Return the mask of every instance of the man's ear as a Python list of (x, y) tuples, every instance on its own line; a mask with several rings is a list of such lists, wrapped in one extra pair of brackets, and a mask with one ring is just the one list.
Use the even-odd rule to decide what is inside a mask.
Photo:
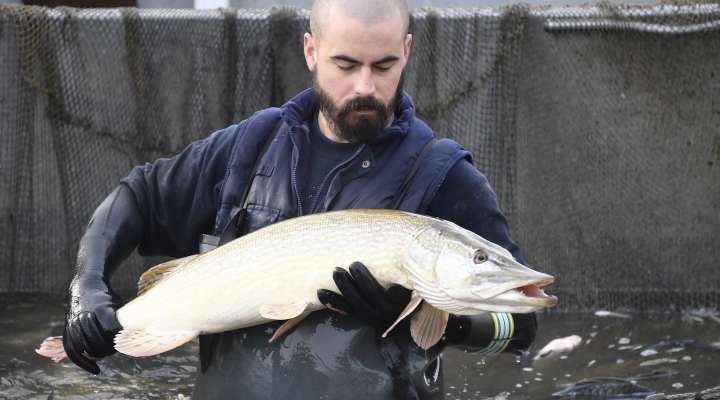
[(317, 64), (317, 51), (315, 43), (315, 39), (311, 33), (304, 33), (304, 54), (307, 66), (310, 72), (314, 72)]
[(404, 44), (404, 56), (406, 63), (408, 59), (411, 51), (413, 36), (412, 38), (412, 34), (407, 34)]

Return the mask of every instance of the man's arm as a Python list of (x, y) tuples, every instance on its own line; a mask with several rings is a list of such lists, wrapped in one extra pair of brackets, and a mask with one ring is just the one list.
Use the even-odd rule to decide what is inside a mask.
[(467, 159), (461, 159), (452, 167), (430, 203), (427, 210), (428, 215), (454, 222), (458, 225), (479, 235), (484, 238), (505, 248), (513, 255), (518, 262), (525, 264), (520, 249), (510, 237), (507, 221), (499, 207), (496, 195), (485, 176), (478, 171)]
[(100, 372), (95, 360), (114, 353), (113, 340), (116, 333), (122, 328), (117, 319), (115, 311), (121, 302), (109, 285), (109, 278), (116, 267), (136, 246), (141, 239), (145, 223), (130, 190), (124, 185), (119, 185), (101, 204), (96, 210), (80, 243), (76, 267), (76, 274), (70, 286), (70, 304), (63, 336), (63, 344), (67, 355), (76, 364), (89, 372), (96, 374)]
[(110, 276), (123, 259), (139, 245), (142, 253), (181, 256), (196, 252), (199, 233), (212, 227), (215, 210), (216, 194), (215, 187), (222, 181), (232, 146), (233, 126), (192, 144), (176, 156), (135, 168), (95, 211), (80, 244), (77, 261), (77, 271), (70, 287), (70, 305), (63, 335), (63, 345), (69, 358), (76, 364), (89, 372), (97, 374), (99, 370), (95, 360), (114, 353), (113, 338), (121, 328), (115, 312), (122, 304), (109, 285)]
[(146, 224), (146, 228), (138, 249), (141, 255), (161, 255), (181, 257), (196, 253), (198, 249), (198, 242), (200, 233), (208, 233), (212, 230), (219, 200), (221, 185), (227, 171), (235, 139), (241, 134), (244, 123), (216, 132), (207, 138), (192, 143), (180, 153), (170, 158), (163, 158), (141, 166), (135, 167), (127, 177), (122, 180), (132, 191)]

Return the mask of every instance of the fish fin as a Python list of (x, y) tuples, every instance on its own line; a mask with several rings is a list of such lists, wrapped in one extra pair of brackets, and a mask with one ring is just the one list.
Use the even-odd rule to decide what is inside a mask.
[(67, 356), (64, 349), (62, 336), (53, 336), (47, 338), (43, 341), (38, 349), (35, 349), (35, 352), (40, 355), (51, 359), (55, 362), (59, 362), (66, 358)]
[(186, 257), (172, 260), (159, 264), (145, 271), (140, 277), (138, 283), (138, 290), (137, 297), (143, 294), (151, 288), (174, 272), (179, 267), (195, 259), (199, 255), (192, 255)]
[(307, 317), (311, 313), (303, 313), (299, 315), (286, 321), (276, 329), (273, 335), (268, 342), (271, 343), (285, 334), (295, 327)]
[(399, 323), (414, 311), (423, 300), (421, 296), (416, 291), (412, 291), (410, 300), (409, 302), (400, 314), (396, 320), (382, 335), (382, 337), (387, 337), (387, 334), (392, 331), (397, 324)]
[(425, 350), (436, 344), (442, 337), (448, 324), (449, 314), (447, 311), (439, 310), (426, 302), (423, 303), (419, 312), (412, 317), (410, 328), (411, 335), (418, 346)]
[(140, 357), (156, 355), (176, 348), (188, 342), (200, 334), (198, 331), (155, 331), (139, 329), (133, 330), (124, 329), (120, 331), (116, 336), (114, 340), (115, 344), (115, 349), (121, 353), (135, 357)]
[(289, 320), (299, 316), (309, 307), (309, 303), (305, 302), (295, 302), (287, 304), (272, 304), (260, 306), (259, 311), (260, 315), (264, 318), (275, 320)]

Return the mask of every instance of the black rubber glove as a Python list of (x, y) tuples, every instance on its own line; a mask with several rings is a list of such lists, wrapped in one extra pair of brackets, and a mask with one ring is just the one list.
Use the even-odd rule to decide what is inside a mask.
[(538, 325), (537, 318), (535, 313), (528, 313), (526, 314), (511, 314), (515, 322), (515, 333), (507, 349), (510, 352), (519, 353), (527, 351), (534, 341), (536, 337)]
[(140, 240), (143, 224), (143, 220), (138, 211), (134, 198), (128, 188), (120, 186), (97, 208), (80, 243), (77, 262), (77, 273), (70, 286), (70, 306), (67, 314), (63, 336), (63, 345), (66, 353), (73, 362), (90, 373), (98, 374), (100, 370), (95, 360), (115, 353), (113, 338), (121, 328), (116, 316), (116, 311), (121, 305), (121, 301), (115, 294), (108, 283), (109, 277), (117, 263), (128, 255)]
[(73, 362), (87, 371), (97, 375), (100, 371), (95, 360), (115, 353), (113, 340), (115, 336), (122, 328), (117, 319), (115, 310), (120, 307), (121, 301), (113, 292), (102, 275), (97, 273), (105, 268), (101, 265), (85, 265), (79, 264), (78, 269), (83, 271), (73, 279), (70, 289), (71, 294), (70, 307), (66, 317), (66, 323), (63, 335), (63, 344), (67, 355)]
[(410, 300), (410, 291), (399, 285), (392, 285), (387, 290), (382, 287), (362, 263), (355, 262), (349, 266), (349, 272), (341, 268), (336, 268), (333, 274), (333, 278), (342, 295), (325, 289), (318, 290), (317, 295), (320, 302), (332, 310), (345, 314), (350, 314), (364, 321), (373, 327), (376, 333), (376, 342), (379, 353), (389, 371), (393, 381), (394, 399), (420, 399), (408, 371), (407, 360), (407, 343), (409, 339), (408, 319), (397, 325), (385, 339), (380, 335), (391, 326)]
[[(513, 332), (511, 337), (499, 339), (495, 337), (498, 330), (495, 326), (496, 322), (490, 312), (473, 316), (460, 316), (451, 314), (447, 326), (445, 336), (447, 344), (464, 348), (465, 350), (476, 351), (489, 348), (497, 342), (498, 346), (492, 346), (497, 350), (518, 354), (528, 349), (535, 339), (537, 328), (537, 320), (534, 313), (524, 314), (505, 314), (504, 318), (512, 318)], [(501, 314), (495, 314), (496, 319)]]
[(410, 291), (399, 285), (392, 285), (387, 290), (382, 287), (361, 262), (355, 262), (349, 266), (349, 272), (341, 268), (336, 268), (333, 274), (333, 280), (343, 296), (326, 289), (318, 289), (317, 294), (319, 301), (327, 307), (345, 314), (351, 314), (373, 326), (377, 332), (381, 334), (390, 327), (410, 300)]

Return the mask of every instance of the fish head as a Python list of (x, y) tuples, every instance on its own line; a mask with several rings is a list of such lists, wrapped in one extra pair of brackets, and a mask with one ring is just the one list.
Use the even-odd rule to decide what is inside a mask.
[[(416, 274), (415, 278), (425, 278), (415, 280), (413, 286), (424, 299), (436, 307), (456, 314), (471, 315), (487, 312), (527, 313), (554, 306), (557, 302), (557, 298), (546, 294), (542, 288), (554, 282), (554, 277), (534, 270), (518, 262), (508, 250), (456, 225), (442, 220), (440, 228), (432, 229), (422, 234), (434, 237), (424, 239), (426, 249), (424, 254), (416, 249), (414, 253), (421, 255), (425, 264), (431, 264), (424, 274)], [(427, 246), (430, 238), (434, 245)]]

